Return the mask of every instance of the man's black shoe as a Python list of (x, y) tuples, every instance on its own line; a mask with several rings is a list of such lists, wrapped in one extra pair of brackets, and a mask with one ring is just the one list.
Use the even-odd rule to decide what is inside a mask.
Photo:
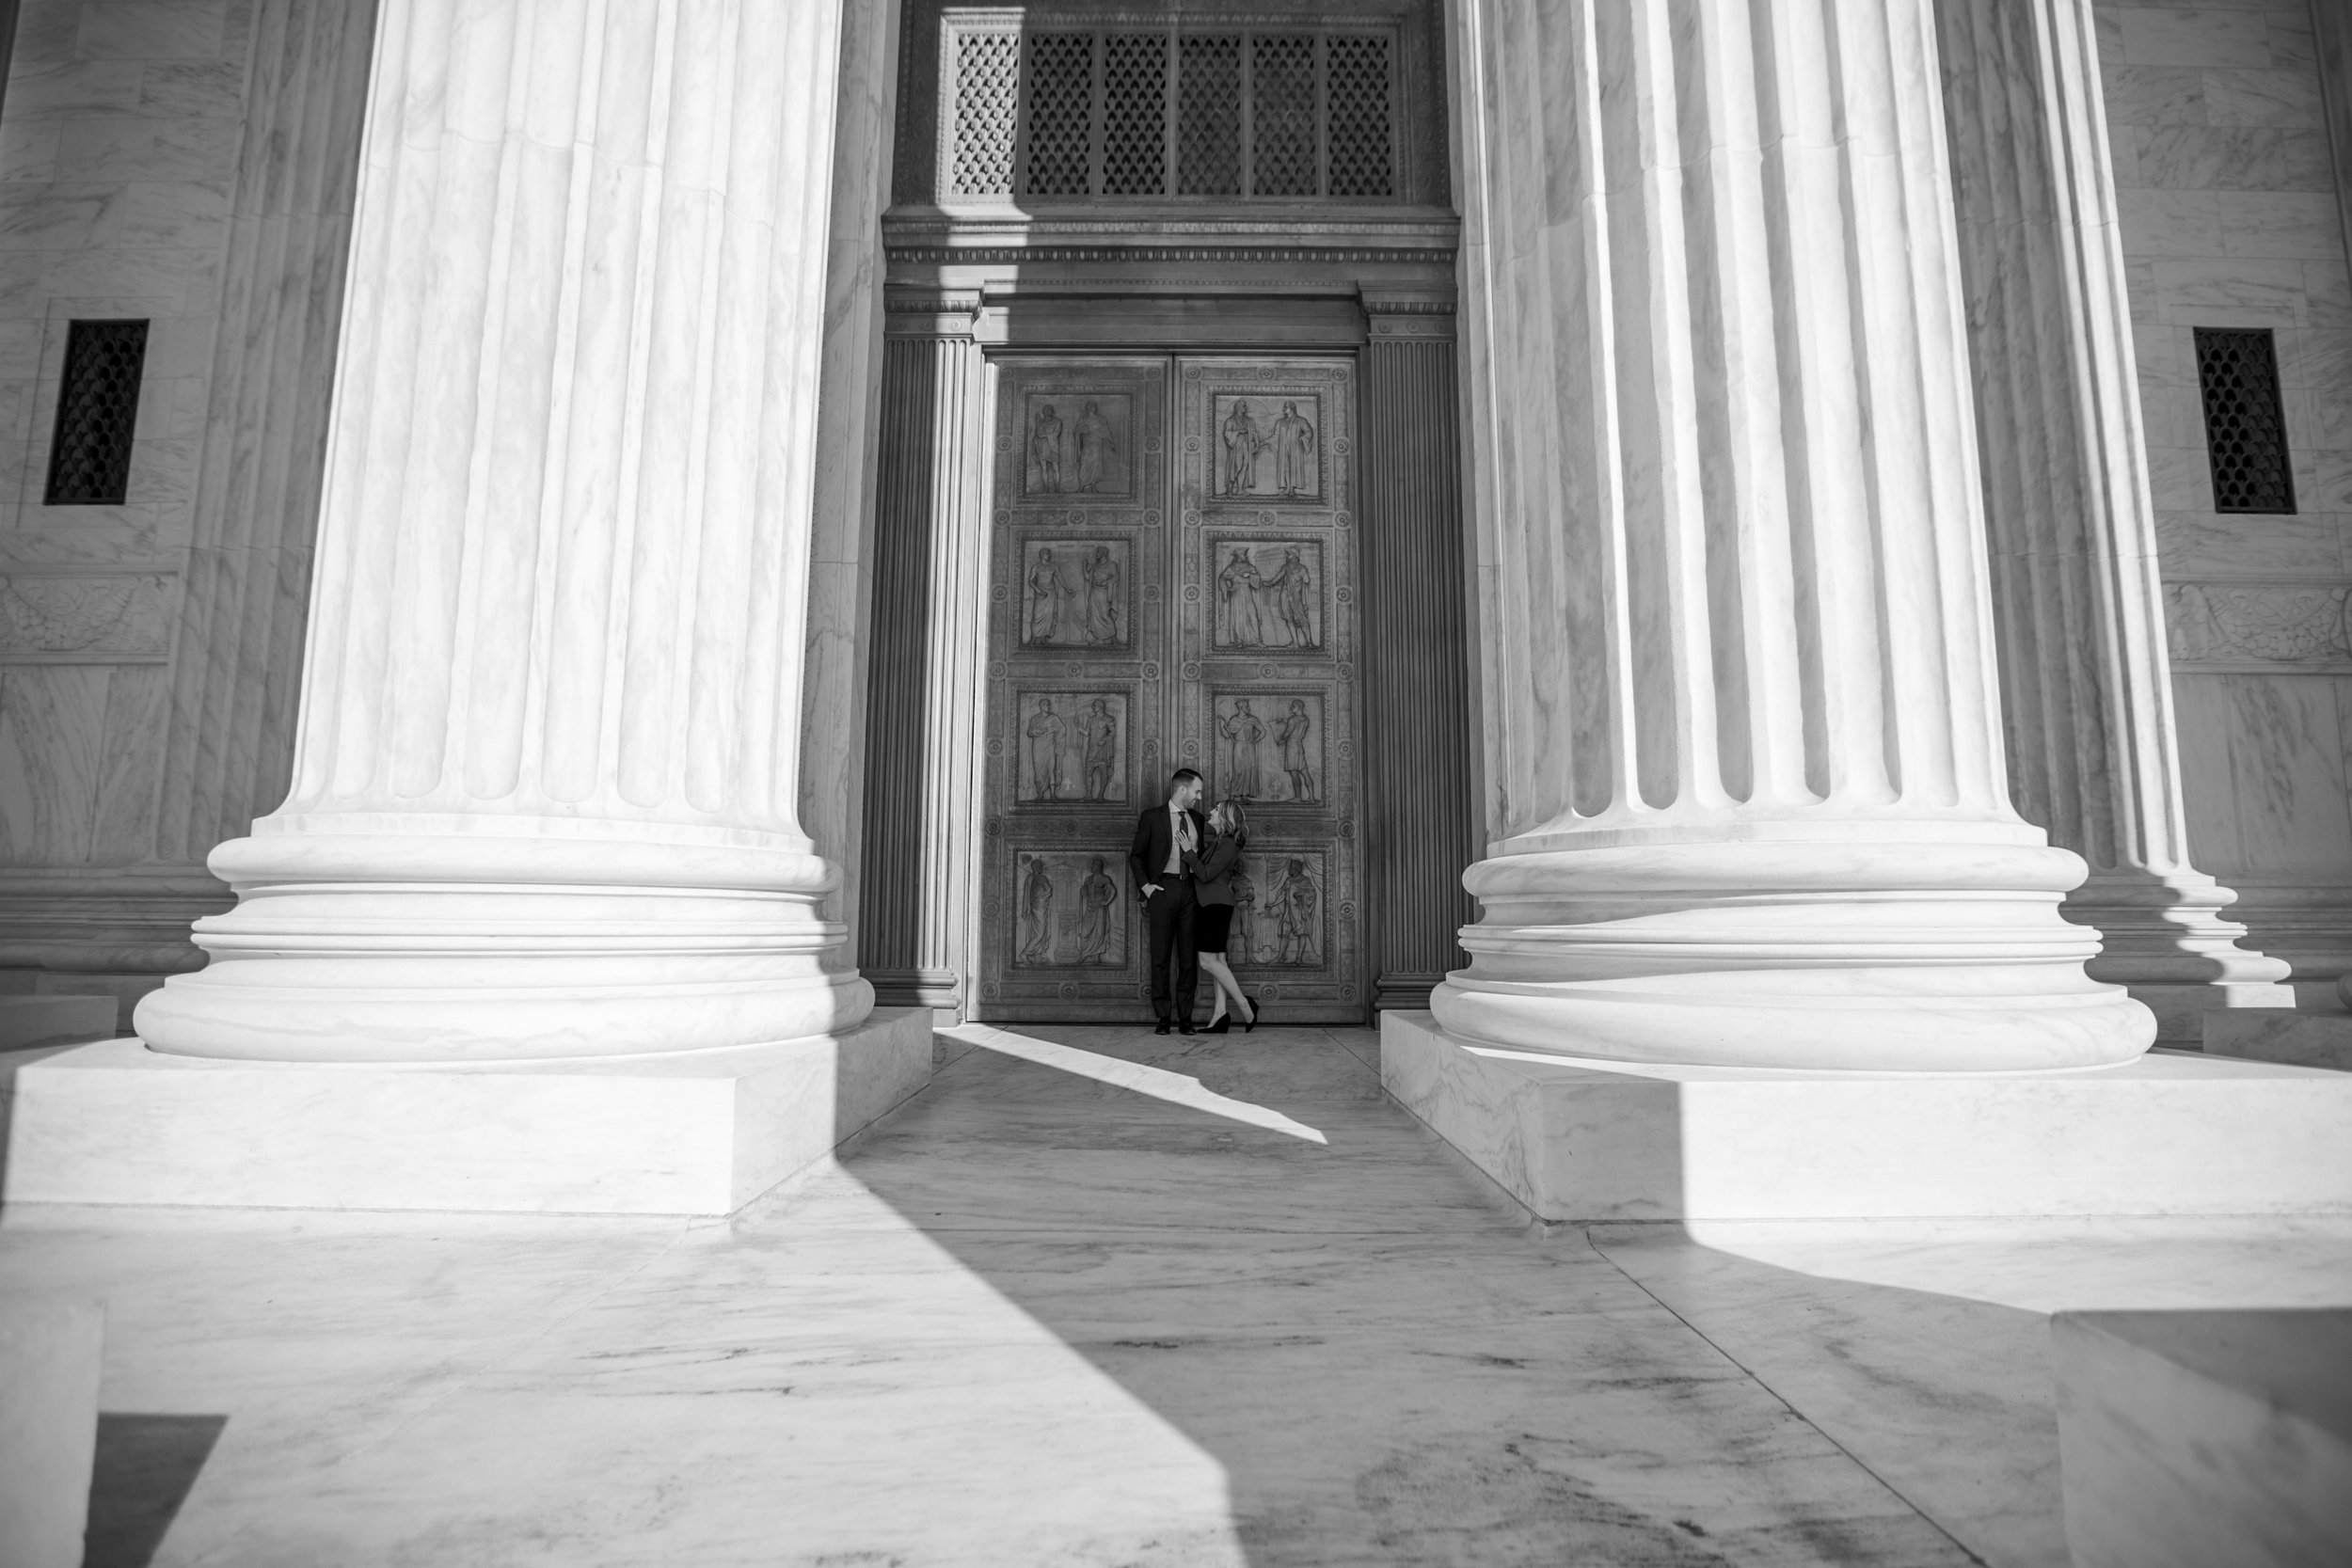
[(1193, 1036), (1196, 1032), (1195, 1027), (1189, 1022), (1185, 1022), (1179, 1025), (1179, 1033), (1184, 1036)]
[(1155, 1035), (1165, 1036), (1170, 1033), (1171, 1026), (1168, 1022), (1162, 1021), (1155, 1025), (1154, 1030)]

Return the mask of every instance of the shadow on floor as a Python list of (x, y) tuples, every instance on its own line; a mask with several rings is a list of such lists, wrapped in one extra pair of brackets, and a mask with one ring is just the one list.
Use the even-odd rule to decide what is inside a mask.
[[(1362, 1041), (1303, 1029), (1191, 1041), (1135, 1032), (1036, 1027), (1020, 1035), (1099, 1057), (1082, 1073), (1034, 1047), (971, 1051), (849, 1163), (856, 1180), (1216, 1461), (1227, 1478), (1236, 1543), (1249, 1564), (1673, 1564), (1785, 1562), (2065, 1564), (2041, 1317), (1921, 1292), (1826, 1280), (1737, 1259), (1677, 1287), (1668, 1259), (1638, 1278), (1574, 1230), (1544, 1232), (1469, 1174), (1382, 1092)], [(1752, 1347), (1805, 1393), (1796, 1403), (1693, 1324), (1677, 1291), (1753, 1322)], [(1227, 1556), (1140, 1553), (1138, 1561), (1232, 1560)]]
[(151, 1562), (228, 1422), (224, 1416), (104, 1413), (99, 1415), (84, 1568), (144, 1568)]

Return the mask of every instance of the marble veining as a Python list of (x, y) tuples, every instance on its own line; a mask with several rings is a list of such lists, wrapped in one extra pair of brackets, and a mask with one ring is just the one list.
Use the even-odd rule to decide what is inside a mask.
[[(1711, 1227), (1534, 1230), (1379, 1096), (1366, 1033), (1279, 1028), (1215, 1039), (1045, 1026), (1021, 1033), (1083, 1070), (975, 1047), (847, 1157), (719, 1222), (11, 1209), (0, 1220), (0, 1289), (30, 1280), (104, 1295), (109, 1315), (102, 1409), (215, 1413), (228, 1421), (154, 1560), (160, 1567), (468, 1560), (597, 1565), (680, 1559), (713, 1564), (1293, 1565), (1515, 1562), (2063, 1564), (2043, 1314), (2061, 1306), (2352, 1299), (2341, 1225)], [(1120, 1085), (1171, 1072), (1325, 1130), (1323, 1146)]]

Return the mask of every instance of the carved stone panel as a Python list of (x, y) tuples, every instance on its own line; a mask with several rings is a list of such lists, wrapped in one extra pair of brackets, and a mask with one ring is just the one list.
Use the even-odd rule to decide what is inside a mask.
[(1136, 620), (1132, 596), (1135, 591), (1134, 541), (1127, 535), (1098, 533), (1077, 536), (1024, 530), (1017, 532), (1019, 560), (1017, 643), (1026, 651), (1127, 649), (1133, 645)]
[(1017, 752), (1012, 798), (1018, 805), (1055, 808), (1070, 803), (1120, 807), (1130, 802), (1132, 769), (1129, 750), (1131, 695), (1128, 689), (1048, 689), (1017, 684), (1010, 712), (1015, 724), (1008, 741)]
[(1025, 501), (1064, 504), (1063, 498), (1076, 496), (1132, 499), (1136, 493), (1134, 396), (1126, 391), (1081, 385), (1073, 390), (1031, 388), (1025, 395), (1019, 432), (1020, 497)]
[(1326, 801), (1328, 776), (1327, 691), (1320, 687), (1254, 687), (1213, 692), (1207, 709), (1215, 745), (1209, 771), (1220, 797), (1231, 796), (1254, 806), (1320, 808)]
[(1218, 654), (1278, 654), (1285, 657), (1329, 656), (1327, 541), (1312, 536), (1247, 537), (1214, 531), (1207, 534), (1202, 571), (1212, 610), (1207, 621), (1212, 649)]
[(1123, 971), (1129, 967), (1129, 929), (1136, 907), (1126, 891), (1121, 855), (1107, 849), (1079, 851), (1022, 847), (1013, 851), (1014, 885), (1011, 968), (1024, 970)]

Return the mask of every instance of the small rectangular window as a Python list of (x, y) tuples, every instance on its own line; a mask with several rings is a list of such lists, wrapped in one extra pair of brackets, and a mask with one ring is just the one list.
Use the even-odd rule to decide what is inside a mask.
[(112, 505), (125, 502), (149, 323), (142, 321), (74, 321), (71, 325), (60, 387), (45, 497), (47, 505)]
[(2216, 509), (2227, 513), (2293, 514), (2296, 506), (2272, 331), (2196, 328), (2194, 336), (2204, 410)]

